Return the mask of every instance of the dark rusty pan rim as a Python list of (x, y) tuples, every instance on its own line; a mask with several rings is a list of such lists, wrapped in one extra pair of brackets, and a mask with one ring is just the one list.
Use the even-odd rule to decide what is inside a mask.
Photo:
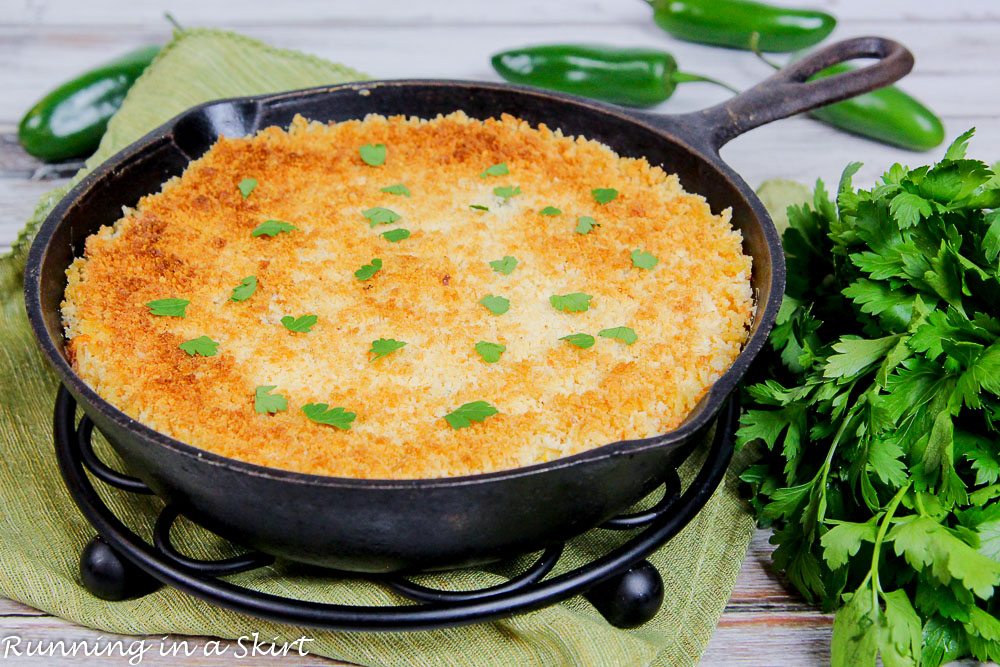
[[(297, 484), (365, 490), (415, 490), (491, 483), (580, 465), (679, 443), (707, 425), (764, 345), (775, 320), (782, 298), (785, 268), (781, 241), (767, 212), (748, 185), (719, 158), (718, 149), (731, 138), (758, 125), (829, 102), (894, 82), (912, 68), (912, 55), (897, 43), (879, 38), (857, 38), (830, 46), (721, 105), (690, 114), (664, 116), (635, 112), (571, 96), (507, 84), (444, 80), (375, 80), (213, 101), (188, 109), (118, 152), (83, 178), (56, 205), (39, 228), (28, 255), (24, 278), (25, 299), (29, 321), (40, 349), (71, 392), (81, 398), (81, 403), (121, 428), (197, 461), (256, 477)], [(452, 477), (401, 479), (371, 479), (318, 475), (262, 466), (227, 457), (181, 442), (130, 417), (101, 397), (74, 372), (48, 332), (43, 317), (40, 284), (42, 266), (54, 234), (72, 204), (108, 176), (162, 142), (168, 141), (176, 123), (210, 106), (252, 103), (259, 106), (293, 102), (305, 97), (352, 89), (365, 96), (372, 89), (385, 87), (493, 90), (537, 98), (598, 113), (640, 126), (681, 147), (710, 166), (746, 199), (763, 229), (773, 281), (766, 303), (756, 303), (754, 328), (736, 359), (710, 388), (680, 427), (662, 435), (610, 443), (548, 462), (497, 471)], [(848, 58), (879, 56), (882, 61), (857, 72), (878, 80), (875, 85), (858, 78), (838, 92), (832, 83), (846, 83), (850, 73), (804, 84), (803, 70), (817, 70)], [(749, 106), (765, 104), (794, 82), (816, 100), (786, 101), (783, 107), (759, 116), (738, 117)]]

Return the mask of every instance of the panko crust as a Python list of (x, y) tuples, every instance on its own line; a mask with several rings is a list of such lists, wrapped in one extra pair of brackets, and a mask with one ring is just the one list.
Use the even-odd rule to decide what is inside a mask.
[[(182, 174), (86, 240), (85, 254), (69, 267), (63, 314), (73, 369), (103, 397), (134, 419), (195, 447), (260, 465), (323, 475), (368, 478), (424, 478), (480, 473), (550, 460), (616, 441), (665, 433), (676, 427), (738, 355), (753, 314), (750, 266), (727, 211), (714, 216), (702, 197), (683, 192), (676, 177), (640, 159), (621, 158), (604, 145), (509, 117), (480, 121), (457, 113), (429, 120), (379, 116), (327, 125), (296, 118), (288, 131), (271, 127), (250, 138), (222, 139)], [(358, 415), (347, 432), (309, 421), (300, 408), (311, 401), (344, 407)], [(591, 349), (577, 349), (559, 337), (618, 326), (632, 326), (639, 338), (632, 346), (601, 337)], [(456, 431), (442, 417), (459, 405), (479, 399), (492, 403), (500, 414)], [(289, 410), (268, 416), (254, 412), (254, 388), (274, 384)], [(578, 291), (594, 295), (587, 313), (562, 313), (551, 307), (548, 296)], [(191, 300), (184, 318), (151, 316), (147, 301), (171, 297)], [(220, 343), (215, 357), (188, 356), (177, 345), (205, 334)], [(396, 224), (371, 228), (361, 212), (375, 206), (389, 207), (403, 216)], [(291, 333), (279, 323), (283, 315), (315, 314), (319, 320), (309, 333)], [(407, 341), (407, 347), (372, 362), (367, 350), (378, 337)], [(296, 232), (252, 238), (251, 229), (271, 218), (292, 222)], [(248, 275), (258, 276), (259, 288), (247, 302), (230, 302), (231, 290)], [(385, 143), (388, 159), (377, 168), (359, 158), (361, 144)], [(499, 362), (486, 364), (473, 349), (480, 339), (507, 346)], [(629, 253), (639, 247), (660, 259), (653, 271), (634, 268)], [(488, 293), (507, 297), (510, 311), (496, 316), (478, 303)], [(512, 254), (520, 263), (507, 277), (492, 270), (487, 262)], [(378, 256), (384, 268), (368, 281), (356, 280), (353, 272)], [(601, 186), (619, 190), (616, 200), (599, 206), (590, 193)], [(586, 235), (574, 232), (578, 216), (593, 216), (601, 226)], [(518, 185), (523, 193), (505, 201), (491, 192), (501, 185)], [(510, 175), (481, 178), (486, 166), (506, 162)], [(402, 226), (411, 237), (392, 244), (379, 234)], [(245, 200), (236, 185), (245, 178), (257, 178), (258, 186)], [(380, 188), (405, 182), (412, 197), (382, 193)], [(557, 217), (538, 214), (546, 205), (562, 209)]]

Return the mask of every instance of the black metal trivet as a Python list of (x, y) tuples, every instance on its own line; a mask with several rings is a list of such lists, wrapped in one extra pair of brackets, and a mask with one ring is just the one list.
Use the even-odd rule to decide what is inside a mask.
[(153, 544), (146, 542), (115, 516), (97, 493), (87, 473), (111, 486), (136, 494), (153, 493), (142, 481), (119, 473), (98, 460), (91, 443), (93, 424), (87, 416), (75, 423), (76, 402), (62, 386), (55, 401), (54, 434), (56, 452), (63, 478), (74, 500), (98, 533), (83, 550), (80, 561), (81, 582), (94, 596), (111, 601), (143, 596), (166, 584), (221, 607), (272, 621), (335, 630), (366, 631), (397, 631), (441, 628), (488, 621), (536, 610), (581, 594), (612, 624), (623, 629), (637, 627), (654, 617), (663, 602), (663, 585), (658, 571), (644, 559), (677, 534), (705, 504), (723, 478), (732, 454), (732, 442), (738, 418), (737, 402), (730, 398), (720, 412), (715, 433), (699, 473), (683, 493), (676, 473), (664, 481), (664, 497), (648, 510), (613, 518), (594, 530), (642, 530), (625, 543), (594, 560), (562, 574), (546, 579), (562, 555), (563, 545), (548, 548), (525, 572), (499, 585), (471, 591), (452, 591), (427, 588), (398, 575), (365, 575), (351, 573), (338, 576), (369, 577), (413, 602), (395, 606), (361, 606), (330, 604), (281, 597), (236, 585), (221, 577), (268, 566), (275, 561), (271, 555), (255, 552), (217, 561), (196, 560), (179, 553), (170, 542), (170, 529), (180, 512), (168, 503), (155, 523)]

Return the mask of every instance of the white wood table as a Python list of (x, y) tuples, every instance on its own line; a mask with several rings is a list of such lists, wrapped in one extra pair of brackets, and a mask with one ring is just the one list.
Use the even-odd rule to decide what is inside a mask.
[[(210, 26), (240, 31), (279, 46), (298, 49), (345, 63), (380, 77), (428, 77), (496, 80), (488, 61), (494, 51), (532, 43), (585, 42), (658, 47), (673, 51), (683, 69), (719, 78), (744, 88), (769, 75), (769, 69), (750, 54), (677, 42), (655, 27), (642, 0), (514, 0), (496, 1), (402, 0), (285, 0), (279, 3), (256, 0), (229, 3), (182, 0), (144, 3), (119, 0), (2, 0), (0, 6), (0, 252), (5, 252), (42, 193), (63, 182), (73, 171), (69, 166), (45, 166), (23, 153), (16, 141), (16, 124), (26, 108), (51, 87), (85, 69), (142, 44), (166, 41), (171, 30), (161, 13), (167, 8), (185, 26)], [(974, 125), (979, 130), (970, 153), (989, 162), (1000, 160), (1000, 5), (993, 0), (934, 2), (927, 0), (801, 0), (800, 4), (825, 7), (841, 20), (831, 39), (870, 34), (892, 37), (912, 48), (918, 65), (902, 86), (934, 108), (944, 118), (949, 138)], [(821, 664), (828, 661), (831, 620), (788, 591), (770, 570), (767, 534), (761, 530), (755, 537), (734, 592), (704, 658), (705, 664)], [(802, 117), (774, 123), (737, 139), (723, 150), (723, 156), (753, 185), (774, 177), (834, 183), (848, 161), (865, 162), (855, 182), (868, 183), (895, 161), (923, 165), (942, 153), (914, 154), (846, 135)], [(82, 628), (11, 601), (0, 599), (0, 636), (18, 634), (27, 639), (109, 639), (107, 635)], [(683, 85), (662, 111), (684, 112), (721, 101), (725, 93), (705, 84)], [(221, 659), (170, 660), (182, 664), (223, 664)], [(327, 662), (312, 657), (287, 660), (298, 664)]]

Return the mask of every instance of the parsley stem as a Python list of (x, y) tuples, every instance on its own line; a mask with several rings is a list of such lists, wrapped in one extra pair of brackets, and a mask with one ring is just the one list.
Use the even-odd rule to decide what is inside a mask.
[[(910, 487), (912, 482), (908, 481), (893, 497), (886, 508), (886, 512), (882, 519), (873, 549), (871, 571), (873, 574), (873, 590), (881, 593), (878, 570), (878, 563), (882, 544), (887, 533), (891, 520), (903, 497)], [(872, 608), (878, 610), (877, 600), (877, 596), (872, 596), (875, 604)]]
[[(820, 491), (825, 500), (828, 478), (834, 454), (847, 425), (851, 419), (852, 415), (848, 414), (844, 418), (841, 424), (833, 438), (826, 458), (819, 472), (820, 482), (821, 480)], [(824, 505), (824, 510), (821, 515), (818, 507), (816, 519), (817, 523), (822, 523), (825, 519), (825, 502)]]

